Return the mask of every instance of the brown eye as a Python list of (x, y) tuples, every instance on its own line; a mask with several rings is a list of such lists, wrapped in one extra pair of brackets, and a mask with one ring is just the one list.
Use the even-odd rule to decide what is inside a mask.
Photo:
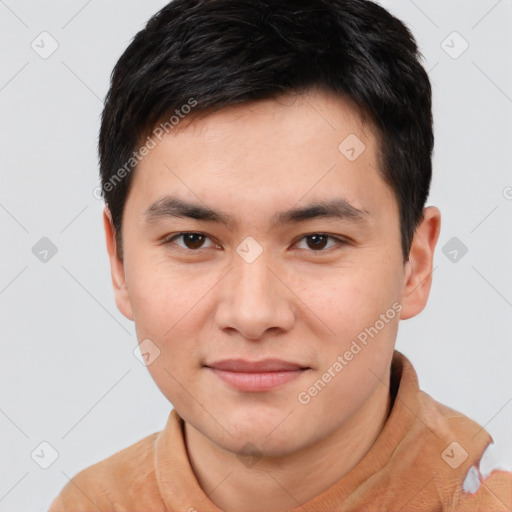
[(205, 237), (204, 235), (196, 233), (189, 233), (183, 235), (183, 240), (188, 249), (197, 249), (201, 247), (203, 245)]
[(327, 243), (327, 241), (329, 237), (326, 235), (315, 234), (313, 235), (306, 236), (308, 247), (316, 250), (319, 249), (324, 249)]
[[(172, 237), (166, 242), (167, 244), (176, 243), (179, 247), (193, 251), (203, 248), (203, 246), (206, 240), (209, 240), (209, 237), (202, 233), (187, 232), (183, 233), (180, 233)], [(174, 241), (179, 239), (183, 240), (182, 244), (176, 242)], [(209, 247), (213, 247), (212, 243)]]
[[(325, 252), (332, 247), (346, 245), (347, 243), (343, 239), (329, 235), (321, 233), (313, 233), (302, 237), (299, 242), (306, 241), (306, 247), (298, 247), (303, 248), (312, 252)], [(330, 241), (332, 245), (328, 245)]]

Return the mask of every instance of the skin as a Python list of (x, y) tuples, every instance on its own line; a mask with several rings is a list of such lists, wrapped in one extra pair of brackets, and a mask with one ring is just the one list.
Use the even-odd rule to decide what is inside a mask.
[[(378, 437), (390, 411), (388, 381), (399, 320), (415, 316), (425, 307), (431, 285), (433, 257), (440, 230), (440, 211), (434, 207), (425, 208), (423, 221), (416, 231), (408, 261), (404, 265), (401, 247), (398, 207), (395, 197), (378, 172), (378, 142), (371, 125), (363, 121), (349, 101), (318, 90), (303, 94), (230, 107), (189, 122), (165, 136), (136, 169), (124, 210), (122, 232), (124, 259), (119, 259), (109, 211), (105, 208), (104, 224), (117, 306), (126, 317), (134, 321), (139, 342), (149, 337), (161, 353), (148, 368), (154, 380), (185, 422), (185, 437), (192, 468), (210, 500), (226, 512), (283, 511), (312, 499), (341, 479), (363, 458)], [(257, 360), (276, 358), (297, 362), (308, 368), (295, 380), (267, 392), (243, 392), (230, 388), (203, 364), (226, 358)], [(319, 217), (296, 224), (270, 224), (275, 212), (339, 196), (368, 213), (365, 223)], [(397, 302), (403, 309), (306, 405), (296, 398), (324, 374), (365, 328), (371, 326)], [(149, 224), (143, 214), (156, 200), (168, 194), (232, 215), (233, 226), (186, 218), (162, 217)], [(355, 134), (367, 147), (357, 159), (351, 162), (337, 148), (349, 134)], [(248, 264), (235, 250), (250, 235), (264, 250), (254, 262)], [(349, 241), (340, 245), (332, 238), (319, 249), (305, 236), (321, 233)], [(183, 237), (169, 241), (171, 235), (192, 231), (206, 234), (204, 241), (187, 244)], [(238, 456), (252, 454), (260, 458), (252, 466)]]

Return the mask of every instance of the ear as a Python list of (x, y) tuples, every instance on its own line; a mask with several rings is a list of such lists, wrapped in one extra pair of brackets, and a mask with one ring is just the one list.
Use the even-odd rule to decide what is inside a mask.
[(105, 231), (107, 249), (110, 261), (112, 282), (113, 286), (116, 304), (119, 310), (124, 316), (130, 320), (134, 320), (131, 304), (125, 280), (124, 263), (118, 254), (115, 229), (113, 223), (111, 213), (107, 206), (105, 206), (103, 214), (104, 227)]
[(412, 317), (418, 314), (425, 308), (431, 288), (432, 280), (432, 272), (434, 253), (439, 236), (441, 221), (441, 215), (438, 208), (432, 206), (424, 209), (424, 216), (423, 220), (416, 230), (411, 246), (409, 258), (405, 265), (405, 274), (402, 301), (403, 308), (401, 312), (400, 319), (406, 319)]

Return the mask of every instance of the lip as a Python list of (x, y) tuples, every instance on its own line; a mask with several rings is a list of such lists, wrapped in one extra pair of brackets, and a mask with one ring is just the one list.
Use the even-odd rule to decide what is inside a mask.
[(234, 372), (253, 373), (273, 372), (298, 370), (307, 368), (297, 363), (287, 361), (278, 359), (268, 359), (257, 361), (250, 361), (242, 359), (225, 359), (206, 364), (205, 366), (212, 368)]
[(272, 390), (294, 380), (299, 377), (310, 368), (304, 367), (297, 363), (276, 359), (269, 359), (258, 361), (249, 361), (241, 359), (228, 359), (210, 363), (205, 365), (210, 371), (231, 387), (240, 391), (253, 392), (259, 392)]

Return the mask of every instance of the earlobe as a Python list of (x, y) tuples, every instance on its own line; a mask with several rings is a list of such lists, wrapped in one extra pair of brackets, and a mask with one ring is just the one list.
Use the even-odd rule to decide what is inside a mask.
[(424, 216), (423, 220), (416, 230), (411, 247), (409, 256), (409, 260), (405, 265), (405, 275), (402, 302), (403, 308), (401, 312), (400, 318), (405, 319), (410, 318), (420, 313), (426, 306), (431, 287), (432, 281), (433, 261), (435, 249), (440, 233), (441, 215), (438, 208), (432, 206), (424, 209)]
[(110, 262), (112, 283), (113, 287), (116, 304), (119, 310), (124, 316), (130, 320), (134, 319), (128, 292), (126, 285), (124, 264), (122, 259), (119, 257), (116, 238), (116, 234), (112, 219), (111, 213), (107, 206), (104, 207), (103, 218), (106, 240), (106, 244)]

